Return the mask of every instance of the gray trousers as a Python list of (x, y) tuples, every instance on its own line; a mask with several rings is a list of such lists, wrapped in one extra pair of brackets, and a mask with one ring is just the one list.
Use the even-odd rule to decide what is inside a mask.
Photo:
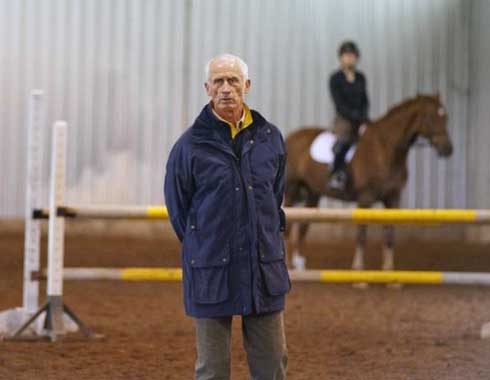
[[(242, 330), (244, 346), (247, 355), (247, 359), (252, 380), (286, 380), (286, 371), (288, 359), (282, 311), (269, 314), (246, 316), (242, 317)], [(230, 350), (232, 317), (210, 319), (200, 318), (195, 318), (196, 332), (197, 360), (195, 370), (195, 380), (230, 380)]]

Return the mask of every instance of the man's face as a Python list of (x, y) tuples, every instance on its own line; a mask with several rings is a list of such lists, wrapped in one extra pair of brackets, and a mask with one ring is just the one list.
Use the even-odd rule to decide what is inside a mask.
[(342, 67), (345, 68), (349, 69), (353, 69), (356, 67), (358, 59), (357, 55), (353, 53), (347, 52), (342, 54), (339, 58)]
[(248, 93), (250, 88), (250, 80), (245, 80), (243, 74), (237, 61), (232, 59), (225, 58), (221, 59), (217, 59), (211, 63), (209, 70), (209, 76), (208, 80), (205, 84), (206, 92), (211, 99), (216, 110), (228, 112), (240, 109), (243, 105), (244, 99), (244, 95)]

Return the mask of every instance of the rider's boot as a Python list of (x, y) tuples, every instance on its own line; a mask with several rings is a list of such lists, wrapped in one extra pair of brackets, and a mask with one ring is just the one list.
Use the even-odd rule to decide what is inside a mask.
[(327, 185), (328, 188), (334, 190), (339, 190), (341, 191), (345, 189), (347, 181), (347, 174), (345, 170), (345, 157), (350, 147), (350, 144), (343, 142), (338, 141), (334, 147), (335, 158), (333, 163), (331, 173)]

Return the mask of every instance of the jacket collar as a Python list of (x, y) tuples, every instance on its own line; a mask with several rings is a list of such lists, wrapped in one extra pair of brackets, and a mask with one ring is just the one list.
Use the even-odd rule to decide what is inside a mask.
[[(235, 125), (225, 120), (219, 116), (212, 106), (211, 107), (212, 112), (215, 117), (221, 121), (225, 122), (229, 126), (232, 139), (242, 130), (249, 126), (253, 123), (253, 119), (252, 114), (248, 106), (244, 102), (243, 107), (243, 113), (241, 118)], [(212, 101), (210, 104), (212, 105)]]
[[(223, 135), (219, 132), (219, 128), (229, 128), (226, 122), (219, 120), (214, 114), (210, 104), (207, 104), (196, 119), (191, 129), (192, 139), (195, 144), (207, 144), (226, 152), (235, 156), (233, 150), (227, 141), (223, 137)], [(255, 133), (254, 140), (261, 141), (268, 137), (264, 127), (268, 123), (257, 111), (251, 110), (253, 121), (253, 125), (257, 127), (257, 132)], [(242, 156), (249, 151), (252, 145), (248, 142), (242, 151)]]

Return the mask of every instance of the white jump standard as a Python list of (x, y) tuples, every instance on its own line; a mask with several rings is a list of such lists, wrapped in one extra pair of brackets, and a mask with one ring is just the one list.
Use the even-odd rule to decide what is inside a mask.
[[(27, 144), (26, 196), (25, 201), (25, 226), (23, 282), (23, 306), (0, 313), (0, 333), (7, 333), (16, 330), (38, 310), (39, 306), (38, 300), (39, 296), (39, 282), (31, 278), (31, 273), (40, 270), (40, 254), (41, 222), (33, 217), (33, 210), (42, 206), (41, 194), (42, 160), (43, 153), (42, 144), (42, 126), (45, 121), (45, 115), (43, 99), (43, 92), (39, 90), (32, 90), (28, 102), (28, 114), (26, 126)], [(32, 327), (38, 332), (42, 328), (41, 324)]]
[(64, 314), (66, 313), (77, 326), (83, 334), (89, 337), (95, 336), (89, 328), (64, 304), (62, 299), (63, 287), (64, 225), (65, 221), (62, 216), (58, 216), (56, 211), (64, 200), (64, 190), (66, 163), (66, 142), (67, 126), (65, 121), (59, 121), (54, 124), (53, 133), (53, 146), (51, 166), (51, 175), (49, 207), (51, 217), (49, 219), (48, 256), (47, 302), (35, 312), (10, 338), (15, 339), (21, 339), (24, 331), (42, 315), (46, 314), (44, 325), (44, 330), (38, 337), (46, 337), (53, 341), (57, 340), (59, 336), (64, 335), (70, 328), (65, 327)]

